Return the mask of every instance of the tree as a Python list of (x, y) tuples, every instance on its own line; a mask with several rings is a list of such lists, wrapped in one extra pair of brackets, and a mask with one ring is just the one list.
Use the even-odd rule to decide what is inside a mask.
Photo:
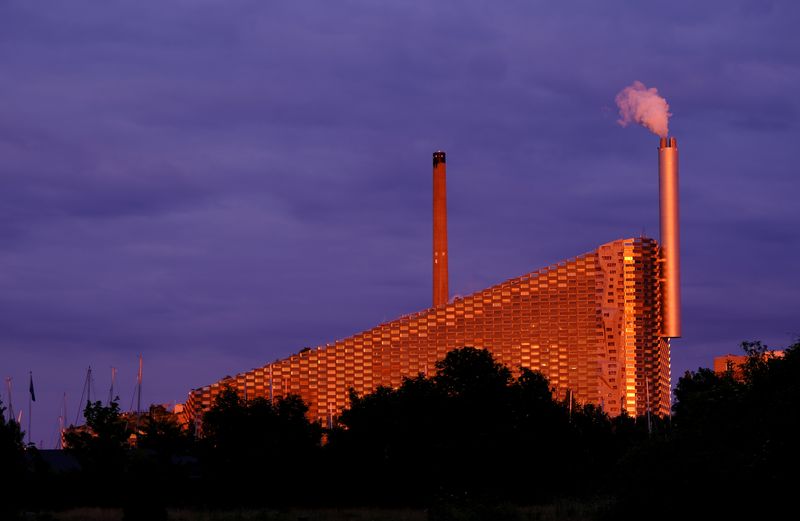
[(502, 393), (511, 381), (511, 373), (509, 369), (495, 360), (489, 350), (465, 347), (448, 352), (444, 358), (436, 363), (437, 374), (434, 378), (435, 384), (450, 396), (457, 396), (475, 398), (493, 396), (497, 393)]
[(278, 398), (274, 402), (261, 398), (244, 401), (233, 388), (226, 388), (218, 395), (212, 408), (203, 416), (201, 445), (203, 449), (203, 457), (215, 487), (220, 490), (226, 490), (230, 499), (237, 498), (252, 501), (263, 496), (264, 489), (272, 493), (273, 501), (289, 500), (302, 492), (301, 484), (308, 478), (310, 465), (320, 447), (322, 430), (319, 424), (309, 421), (306, 415), (308, 408), (299, 396), (291, 395)]
[(13, 418), (5, 419), (5, 407), (0, 399), (0, 467), (0, 488), (4, 491), (3, 498), (0, 502), (0, 519), (11, 519), (16, 516), (19, 505), (19, 489), (25, 469), (24, 456), (23, 434), (18, 423)]
[(23, 438), (23, 434), (18, 423), (12, 418), (6, 420), (5, 413), (6, 409), (3, 404), (0, 398), (0, 460), (11, 462), (20, 457), (24, 449)]
[(162, 463), (168, 463), (171, 457), (187, 454), (191, 450), (192, 439), (188, 431), (182, 427), (176, 414), (167, 411), (163, 405), (151, 405), (146, 415), (141, 418), (140, 433), (136, 446), (141, 449), (153, 451)]
[(425, 501), (437, 496), (452, 498), (480, 495), (531, 500), (546, 498), (570, 476), (597, 475), (596, 469), (605, 461), (594, 453), (614, 452), (606, 447), (612, 438), (611, 424), (607, 416), (595, 407), (576, 405), (571, 424), (565, 405), (555, 401), (547, 379), (540, 373), (521, 368), (518, 378), (513, 378), (510, 370), (496, 361), (488, 350), (466, 347), (452, 351), (436, 364), (437, 373), (431, 377), (421, 375), (404, 379), (399, 388), (380, 387), (370, 394), (359, 396), (351, 391), (350, 405), (339, 417), (340, 428), (331, 433), (328, 451), (334, 458), (333, 466), (352, 470), (348, 482), (368, 499), (384, 501)]
[(86, 422), (84, 426), (70, 426), (64, 434), (65, 448), (76, 456), (80, 462), (85, 473), (91, 478), (106, 481), (122, 474), (126, 459), (126, 451), (131, 431), (120, 413), (118, 401), (113, 401), (105, 407), (100, 401), (88, 402), (84, 410), (84, 417)]
[[(791, 505), (795, 491), (795, 474), (800, 461), (800, 352), (800, 341), (786, 349), (783, 357), (773, 356), (766, 345), (757, 342), (743, 342), (741, 346), (747, 357), (740, 379), (731, 371), (720, 374), (704, 368), (688, 372), (679, 379), (675, 392), (676, 401), (673, 407), (673, 436), (666, 442), (655, 441), (641, 445), (630, 452), (624, 466), (629, 478), (618, 487), (624, 494), (620, 505), (640, 518), (641, 508), (660, 499), (663, 490), (672, 490), (670, 506), (659, 511), (662, 520), (683, 516), (691, 505), (694, 518), (709, 515), (715, 518), (777, 518), (781, 509)], [(707, 498), (729, 498), (724, 501), (709, 502)]]

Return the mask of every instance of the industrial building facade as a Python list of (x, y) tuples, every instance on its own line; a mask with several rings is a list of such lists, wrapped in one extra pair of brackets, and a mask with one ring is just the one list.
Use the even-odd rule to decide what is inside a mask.
[(434, 373), (434, 364), (452, 349), (469, 346), (486, 349), (514, 372), (523, 366), (543, 373), (549, 380), (556, 398), (564, 398), (570, 391), (575, 400), (599, 406), (612, 417), (624, 411), (631, 415), (652, 414), (667, 415), (670, 410), (670, 339), (662, 336), (661, 253), (657, 241), (642, 237), (609, 242), (588, 253), (499, 284), (473, 294), (391, 321), (337, 342), (302, 351), (287, 358), (191, 391), (185, 407), (186, 420), (197, 422), (223, 388), (231, 386), (243, 396), (272, 398), (297, 393), (310, 407), (309, 416), (328, 424), (348, 405), (349, 388), (360, 394), (372, 392), (377, 386), (398, 386), (404, 377)]
[(424, 311), (406, 316), (334, 343), (303, 351), (284, 359), (192, 391), (185, 406), (185, 421), (197, 423), (223, 388), (232, 387), (245, 397), (273, 398), (289, 394), (300, 395), (309, 406), (310, 417), (330, 424), (347, 405), (350, 388), (362, 396), (381, 386), (398, 387), (404, 378), (433, 373), (436, 363), (452, 350), (467, 346), (486, 349), (514, 372), (523, 367), (542, 372), (548, 379), (557, 400), (569, 396), (578, 402), (595, 404), (613, 417), (625, 412), (633, 417), (649, 413), (662, 416), (670, 414), (670, 339), (681, 337), (678, 170), (677, 139), (661, 137), (658, 149), (661, 244), (644, 237), (613, 241), (583, 255), (504, 282), (468, 296), (450, 300), (448, 286), (446, 175), (446, 153), (440, 150), (433, 153), (433, 246), (431, 259), (433, 271), (433, 307)]

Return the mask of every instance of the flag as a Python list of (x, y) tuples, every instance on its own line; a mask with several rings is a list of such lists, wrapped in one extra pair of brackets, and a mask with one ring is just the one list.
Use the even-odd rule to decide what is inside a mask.
[(36, 400), (35, 394), (33, 381), (32, 378), (32, 371), (30, 374), (30, 378), (29, 389), (31, 400), (35, 402)]

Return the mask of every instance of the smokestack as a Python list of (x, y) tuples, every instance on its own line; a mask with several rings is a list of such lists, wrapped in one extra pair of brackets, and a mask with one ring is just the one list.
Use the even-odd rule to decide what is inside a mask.
[(449, 299), (448, 281), (447, 230), (446, 189), (446, 154), (442, 151), (435, 151), (433, 155), (433, 306), (437, 307), (446, 304)]
[(677, 142), (674, 137), (661, 137), (659, 147), (660, 236), (662, 252), (662, 336), (670, 338), (681, 337), (680, 266), (679, 235), (679, 197), (678, 174), (678, 153)]

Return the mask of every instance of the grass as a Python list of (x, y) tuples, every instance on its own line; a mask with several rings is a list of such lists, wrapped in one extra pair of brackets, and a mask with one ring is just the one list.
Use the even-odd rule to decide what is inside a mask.
[(171, 510), (169, 514), (170, 521), (374, 521), (427, 521), (427, 516), (424, 510), (402, 509), (383, 509), (354, 508), (350, 509), (305, 509), (275, 510), (245, 510), (216, 512), (212, 511), (178, 510)]
[[(427, 515), (424, 510), (414, 509), (387, 509), (353, 508), (351, 509), (295, 509), (279, 510), (265, 509), (218, 510), (168, 509), (168, 521), (427, 521)], [(118, 508), (77, 508), (59, 512), (47, 513), (26, 517), (32, 521), (123, 521), (123, 510)]]
[[(458, 506), (434, 509), (430, 512), (422, 509), (335, 508), (299, 509), (251, 509), (227, 510), (169, 509), (169, 521), (481, 521), (485, 519), (523, 521), (596, 521), (613, 505), (608, 499), (597, 499), (590, 501), (560, 501), (553, 504), (521, 507), (509, 506), (492, 507), (481, 511)], [(40, 514), (25, 517), (32, 521), (123, 521), (123, 509), (105, 508), (78, 508), (64, 511)]]

